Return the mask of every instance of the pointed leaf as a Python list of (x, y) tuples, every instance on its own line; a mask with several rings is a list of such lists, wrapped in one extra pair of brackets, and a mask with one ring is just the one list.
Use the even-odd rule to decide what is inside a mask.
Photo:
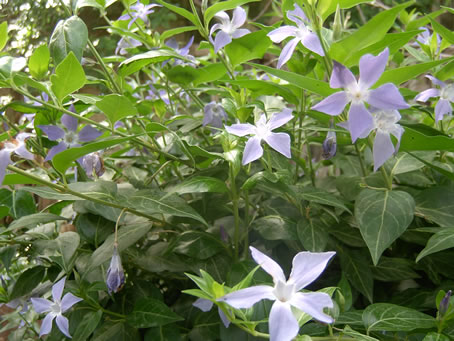
[(65, 58), (57, 67), (55, 73), (51, 76), (52, 90), (56, 97), (61, 101), (68, 95), (78, 90), (84, 86), (86, 79), (84, 71), (78, 60), (76, 58), (74, 54), (71, 51)]
[(39, 80), (47, 75), (50, 58), (50, 53), (49, 49), (46, 44), (37, 47), (29, 59), (28, 65), (31, 75), (35, 78)]
[(444, 228), (444, 229), (434, 234), (428, 241), (426, 246), (419, 254), (416, 259), (416, 263), (424, 257), (437, 252), (450, 248), (454, 248), (454, 228)]
[(108, 118), (112, 125), (113, 124), (125, 117), (129, 116), (133, 116), (137, 114), (137, 110), (135, 107), (127, 97), (115, 94), (111, 94), (106, 96), (95, 104)]
[(128, 316), (128, 323), (133, 326), (137, 328), (147, 328), (161, 326), (178, 321), (184, 320), (183, 318), (176, 314), (164, 303), (158, 300), (151, 298), (147, 298), (138, 301), (135, 306), (133, 311)]

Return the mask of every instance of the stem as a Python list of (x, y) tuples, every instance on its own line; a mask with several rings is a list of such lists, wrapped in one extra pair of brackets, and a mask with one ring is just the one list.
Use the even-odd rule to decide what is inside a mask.
[(357, 143), (354, 143), (355, 150), (356, 150), (360, 165), (361, 169), (361, 170), (363, 177), (366, 177), (367, 175), (366, 169), (362, 159), (360, 151), (357, 145)]
[(247, 259), (249, 247), (249, 235), (248, 237), (249, 230), (248, 232), (249, 226), (249, 198), (248, 191), (244, 190), (245, 210), (244, 219), (245, 231), (244, 238), (243, 257)]
[(103, 72), (113, 87), (114, 91), (119, 94), (123, 93), (122, 92), (118, 85), (114, 80), (111, 74), (112, 70), (109, 72), (106, 65), (90, 40), (87, 41), (87, 42), (90, 49), (92, 53), (99, 63), (101, 67), (103, 70)]
[(309, 165), (311, 182), (313, 187), (315, 187), (315, 176), (313, 168), (312, 159), (312, 155), (309, 142), (307, 138), (307, 133), (305, 130), (304, 136), (306, 141), (308, 161)]
[(121, 212), (117, 219), (115, 227), (114, 242), (114, 247), (118, 246), (118, 227), (120, 220), (123, 215), (123, 214), (126, 210), (126, 208), (124, 208)]
[(230, 165), (230, 182), (232, 201), (233, 206), (234, 222), (235, 229), (234, 232), (234, 257), (235, 261), (237, 261), (239, 256), (239, 248), (240, 230), (240, 226), (238, 206), (238, 195), (236, 187), (235, 178), (233, 171), (233, 169)]

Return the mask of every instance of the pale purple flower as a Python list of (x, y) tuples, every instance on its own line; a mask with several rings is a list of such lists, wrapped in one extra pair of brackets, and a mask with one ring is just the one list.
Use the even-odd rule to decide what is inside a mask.
[(26, 159), (32, 160), (34, 159), (34, 155), (26, 149), (26, 139), (31, 136), (31, 134), (25, 133), (19, 133), (16, 137), (5, 141), (0, 144), (1, 148), (0, 153), (0, 184), (2, 184), (6, 173), (6, 169), (8, 165), (12, 164), (10, 155), (14, 153)]
[(85, 171), (87, 176), (92, 179), (95, 175), (99, 177), (103, 175), (105, 171), (104, 164), (103, 160), (99, 152), (93, 152), (82, 157), (79, 161), (79, 162)]
[(350, 132), (351, 136), (353, 142), (365, 132), (371, 129), (373, 125), (373, 117), (364, 104), (367, 103), (376, 108), (381, 109), (404, 109), (409, 107), (395, 85), (391, 83), (387, 83), (375, 89), (370, 89), (378, 80), (384, 71), (389, 55), (389, 49), (387, 48), (377, 56), (367, 54), (362, 56), (359, 63), (359, 69), (360, 71), (359, 80), (356, 79), (352, 72), (340, 63), (334, 62), (334, 66), (330, 81), (331, 88), (342, 88), (345, 90), (336, 92), (312, 107), (312, 109), (334, 116), (339, 115), (344, 109), (347, 104), (351, 103), (348, 117), (347, 128)]
[[(187, 62), (185, 61), (180, 59), (176, 59), (173, 64), (174, 65), (184, 65), (195, 66), (196, 62), (195, 57), (189, 54), (190, 47), (192, 46), (194, 40), (194, 36), (192, 36), (188, 42), (184, 47), (180, 48), (178, 43), (175, 38), (172, 38), (168, 40), (165, 44), (165, 45), (174, 50), (178, 54), (182, 57), (190, 61)], [(169, 61), (164, 61), (163, 66), (168, 62)]]
[(128, 25), (128, 29), (131, 28), (132, 24), (138, 19), (140, 18), (144, 23), (148, 23), (148, 15), (154, 12), (153, 8), (156, 7), (161, 7), (161, 5), (155, 4), (144, 5), (139, 1), (138, 0), (136, 4), (131, 6), (130, 8), (131, 12), (131, 16), (130, 14), (126, 14), (119, 17), (118, 20), (131, 20)]
[[(83, 128), (77, 134), (78, 120), (74, 117), (64, 113), (61, 118), (62, 123), (67, 130), (65, 130), (55, 125), (37, 125), (45, 133), (46, 133), (49, 140), (54, 141), (62, 140), (57, 145), (51, 148), (44, 161), (52, 160), (55, 155), (67, 149), (80, 146), (80, 142), (91, 142), (103, 134), (103, 133), (88, 125)], [(74, 111), (73, 106), (69, 110)]]
[(133, 48), (137, 47), (142, 45), (143, 44), (139, 41), (133, 38), (129, 37), (122, 37), (118, 42), (115, 50), (115, 54), (125, 55), (129, 52), (125, 49)]
[(170, 105), (170, 100), (168, 92), (164, 89), (160, 89), (159, 91), (151, 84), (149, 84), (150, 90), (148, 90), (148, 94), (145, 98), (145, 99), (152, 100), (156, 100), (161, 99), (165, 104)]
[(439, 86), (439, 89), (435, 88), (431, 88), (424, 91), (417, 95), (415, 98), (416, 101), (425, 102), (429, 100), (429, 98), (436, 97), (440, 97), (440, 98), (435, 107), (435, 121), (437, 122), (442, 119), (446, 114), (451, 115), (452, 113), (452, 108), (451, 103), (454, 103), (454, 84), (447, 84), (430, 75), (425, 76), (431, 80), (434, 85)]
[(247, 140), (243, 155), (242, 164), (245, 165), (260, 158), (263, 154), (263, 149), (261, 146), (261, 141), (263, 140), (271, 147), (288, 158), (291, 158), (290, 137), (287, 133), (273, 133), (272, 130), (282, 126), (293, 118), (291, 109), (284, 108), (280, 113), (274, 115), (267, 121), (266, 117), (263, 113), (256, 125), (248, 124), (235, 124), (225, 127), (228, 133), (242, 137), (248, 135), (254, 135)]
[(433, 35), (434, 34), (436, 34), (437, 44), (437, 49), (438, 49), (441, 42), (441, 40), (438, 34), (437, 33), (433, 33), (431, 34), (428, 28), (424, 27), (420, 27), (419, 30), (423, 30), (423, 32), (419, 34), (416, 38), (416, 41), (424, 45), (430, 45)]
[(110, 293), (114, 292), (115, 293), (121, 289), (125, 282), (125, 278), (120, 256), (118, 252), (117, 245), (114, 245), (113, 254), (111, 260), (110, 265), (107, 271), (106, 282), (109, 292)]
[[(204, 312), (207, 312), (211, 310), (213, 306), (213, 302), (207, 299), (199, 298), (192, 305), (196, 307)], [(230, 324), (230, 321), (224, 313), (220, 307), (218, 307), (218, 313), (224, 326), (228, 328)]]
[(42, 323), (39, 337), (50, 333), (52, 328), (52, 321), (56, 318), (56, 323), (61, 332), (66, 336), (70, 338), (69, 329), (69, 323), (67, 318), (62, 315), (74, 305), (82, 300), (81, 298), (77, 297), (70, 293), (67, 293), (62, 299), (62, 295), (65, 284), (66, 277), (64, 277), (52, 286), (52, 293), (53, 301), (41, 298), (31, 298), (31, 301), (37, 313), (47, 313), (47, 314)]
[(225, 121), (228, 117), (223, 106), (213, 101), (204, 106), (204, 111), (203, 126), (209, 125), (213, 127), (220, 128), (224, 127), (223, 126), (223, 121)]
[(289, 37), (295, 37), (285, 45), (279, 57), (277, 68), (281, 68), (291, 57), (298, 43), (301, 42), (303, 46), (321, 56), (324, 56), (324, 52), (320, 41), (317, 35), (311, 31), (309, 24), (310, 24), (309, 20), (301, 8), (296, 3), (294, 9), (294, 10), (286, 12), (288, 19), (295, 23), (297, 27), (286, 25), (278, 28), (268, 33), (268, 36), (273, 42), (278, 43)]
[[(243, 8), (237, 7), (233, 12), (233, 16), (231, 21), (229, 16), (226, 12), (222, 11), (216, 13), (215, 18), (221, 22), (212, 26), (210, 30), (210, 40), (214, 46), (215, 53), (228, 44), (233, 40), (231, 39), (239, 38), (251, 32), (247, 29), (240, 29), (240, 27), (244, 25), (247, 17), (246, 12)], [(212, 37), (213, 33), (219, 31), (213, 41)]]
[(337, 139), (335, 131), (331, 130), (327, 133), (327, 134), (325, 139), (322, 145), (322, 150), (323, 148), (322, 154), (323, 158), (327, 160), (332, 158), (336, 155), (337, 147)]
[(332, 308), (333, 304), (331, 297), (327, 293), (319, 292), (303, 293), (299, 291), (314, 281), (322, 273), (330, 259), (334, 256), (335, 252), (314, 253), (310, 252), (299, 252), (293, 259), (293, 266), (289, 279), (287, 280), (281, 267), (272, 259), (251, 246), (250, 248), (253, 259), (258, 264), (273, 278), (274, 286), (262, 285), (250, 287), (233, 292), (222, 297), (217, 301), (224, 302), (237, 309), (249, 308), (261, 300), (266, 299), (274, 301), (269, 315), (269, 332), (271, 341), (290, 341), (298, 334), (299, 324), (292, 312), (292, 307), (300, 310), (318, 320), (325, 323), (332, 323), (333, 319), (322, 311), (325, 307)]

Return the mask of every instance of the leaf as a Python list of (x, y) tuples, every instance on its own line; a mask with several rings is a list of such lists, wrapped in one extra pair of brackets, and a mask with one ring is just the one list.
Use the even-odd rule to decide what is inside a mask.
[(416, 206), (416, 213), (424, 218), (441, 226), (447, 227), (452, 226), (454, 219), (454, 190), (451, 188), (442, 186), (444, 187), (435, 187), (424, 190), (415, 196)]
[(216, 178), (203, 176), (198, 176), (185, 180), (179, 184), (165, 189), (166, 192), (180, 194), (178, 195), (189, 193), (204, 193), (209, 192), (220, 193), (224, 193), (228, 191), (227, 187), (224, 182)]
[(439, 34), (443, 39), (447, 40), (450, 44), (454, 44), (454, 33), (449, 29), (448, 29), (433, 19), (431, 18), (429, 18), (433, 28), (435, 32)]
[(454, 139), (447, 136), (436, 130), (422, 130), (420, 125), (408, 125), (404, 125), (405, 131), (402, 137), (400, 147), (400, 151), (415, 151), (432, 150), (436, 151), (441, 150), (447, 151), (454, 152)]
[(76, 12), (80, 11), (78, 10), (84, 7), (93, 7), (102, 10), (104, 9), (104, 6), (99, 3), (95, 0), (77, 0), (76, 3)]
[(294, 223), (283, 219), (282, 217), (275, 215), (277, 216), (267, 216), (257, 219), (252, 223), (252, 227), (259, 232), (262, 237), (267, 240), (296, 240), (297, 238)]
[(35, 78), (39, 80), (45, 77), (47, 73), (50, 59), (50, 53), (49, 49), (45, 43), (37, 48), (35, 50), (29, 59), (28, 65), (31, 75)]
[(45, 266), (35, 266), (37, 267), (30, 268), (21, 273), (16, 282), (9, 297), (10, 301), (25, 295), (31, 293), (31, 291), (36, 288), (43, 278), (45, 273)]
[(161, 41), (163, 41), (172, 37), (179, 34), (186, 32), (197, 30), (197, 27), (195, 26), (185, 26), (183, 27), (179, 27), (171, 29), (169, 29), (162, 33), (160, 37)]
[(5, 47), (8, 40), (8, 31), (7, 22), (5, 21), (0, 24), (0, 52)]
[(75, 221), (75, 225), (78, 233), (80, 234), (81, 238), (87, 241), (97, 247), (114, 231), (115, 227), (115, 223), (106, 219), (101, 216), (88, 213), (83, 214), (79, 214)]
[(299, 100), (289, 88), (288, 86), (284, 86), (273, 82), (262, 81), (264, 80), (249, 79), (251, 80), (229, 80), (229, 83), (239, 86), (241, 88), (251, 89), (254, 93), (254, 97), (261, 95), (273, 95), (277, 94), (283, 97), (287, 101), (291, 103), (295, 104), (299, 103)]
[(103, 314), (102, 310), (99, 310), (95, 312), (90, 312), (86, 313), (80, 323), (78, 323), (77, 328), (73, 335), (73, 341), (83, 341), (88, 340), (90, 335), (94, 332), (98, 325), (101, 320)]
[(173, 252), (186, 255), (195, 258), (204, 260), (209, 258), (213, 256), (219, 252), (226, 249), (223, 242), (218, 238), (209, 233), (198, 231), (186, 231), (179, 235), (176, 242), (176, 246), (173, 250)]
[(13, 217), (16, 219), (32, 214), (36, 213), (36, 204), (32, 195), (24, 190), (24, 188), (13, 191), (12, 200), (12, 206), (10, 207), (10, 211)]
[(60, 64), (72, 51), (79, 63), (82, 60), (83, 52), (88, 40), (88, 31), (84, 22), (78, 16), (73, 16), (65, 20), (60, 20), (57, 24), (50, 38), (49, 47), (55, 65)]
[(12, 230), (19, 229), (25, 227), (29, 228), (33, 228), (40, 224), (44, 224), (58, 220), (67, 220), (67, 218), (57, 215), (49, 213), (34, 213), (36, 214), (27, 215), (20, 218), (14, 221), (9, 225), (7, 230)]
[(392, 304), (384, 303), (378, 303), (368, 306), (363, 313), (363, 322), (368, 333), (372, 331), (394, 331), (398, 332), (411, 331), (415, 329), (430, 329), (435, 327), (435, 320), (432, 316), (421, 313), (416, 310)]
[(360, 341), (379, 341), (376, 338), (362, 334), (359, 332), (354, 330), (347, 325), (348, 326), (345, 326), (342, 332), (342, 334), (352, 337), (352, 339)]
[[(407, 152), (410, 155), (414, 158), (418, 160), (422, 163), (433, 169), (443, 175), (452, 180), (454, 180), (454, 173), (447, 170), (436, 165), (421, 158), (414, 154), (413, 153)], [(449, 166), (445, 164), (444, 164), (442, 165)]]
[(196, 86), (202, 83), (206, 83), (214, 81), (219, 79), (225, 75), (227, 71), (225, 67), (222, 63), (214, 63), (207, 66), (200, 68), (195, 68), (191, 66), (187, 65), (178, 65), (174, 67), (167, 72), (167, 75), (170, 81), (181, 84), (186, 85), (192, 84)]
[(179, 328), (175, 325), (170, 324), (168, 325), (152, 328), (147, 329), (144, 337), (144, 341), (178, 341), (183, 339), (180, 333)]
[(58, 65), (56, 69), (55, 74), (51, 75), (52, 90), (56, 97), (61, 101), (68, 95), (78, 90), (84, 86), (86, 79), (84, 71), (82, 67), (72, 52), (70, 52), (64, 60)]
[(325, 251), (325, 248), (328, 241), (328, 234), (325, 229), (324, 225), (319, 219), (313, 218), (308, 219), (304, 217), (301, 217), (297, 225), (297, 232), (299, 239), (303, 246), (305, 250), (313, 252), (321, 252)]
[(125, 117), (137, 115), (137, 110), (135, 107), (127, 97), (115, 94), (111, 94), (106, 96), (101, 100), (96, 102), (96, 106), (107, 116), (110, 121), (112, 125), (119, 120)]
[(116, 323), (105, 321), (96, 329), (94, 334), (91, 340), (94, 341), (140, 341), (142, 340), (137, 329), (133, 328), (126, 323)]
[(207, 8), (207, 9), (204, 14), (204, 20), (206, 24), (207, 26), (211, 20), (218, 12), (223, 11), (234, 9), (237, 7), (247, 3), (261, 1), (259, 0), (229, 0), (225, 1), (219, 2)]
[(124, 143), (130, 140), (130, 136), (125, 138), (113, 138), (87, 144), (81, 147), (73, 147), (55, 155), (52, 161), (53, 167), (65, 175), (66, 170), (73, 165), (73, 162), (83, 156), (96, 151), (105, 149), (112, 146)]
[(128, 316), (128, 323), (133, 326), (137, 328), (148, 328), (161, 326), (172, 323), (178, 321), (184, 320), (183, 318), (173, 312), (166, 304), (161, 301), (151, 298), (146, 298), (137, 302), (135, 306), (133, 311)]
[(416, 262), (429, 255), (449, 248), (454, 248), (454, 228), (445, 228), (440, 231), (436, 233), (428, 240), (427, 244), (423, 250), (419, 253), (416, 259)]
[(16, 58), (9, 56), (1, 56), (0, 59), (0, 79), (8, 79), (12, 76), (17, 72), (21, 71), (26, 65), (26, 59), (22, 57), (18, 57)]
[(342, 64), (352, 56), (357, 51), (375, 43), (381, 40), (393, 25), (400, 11), (411, 5), (414, 2), (410, 1), (381, 12), (380, 12), (371, 19), (365, 24), (348, 36), (332, 44), (329, 52), (332, 58)]
[(359, 194), (355, 204), (355, 216), (360, 228), (361, 234), (369, 249), (374, 265), (377, 265), (379, 259), (384, 250), (392, 244), (407, 228), (413, 219), (415, 207), (415, 203), (413, 198), (410, 194), (400, 191), (385, 191), (366, 189)]
[(326, 191), (312, 187), (298, 187), (298, 196), (307, 201), (329, 206), (340, 208), (346, 211), (352, 213), (337, 197), (330, 193)]
[(234, 40), (229, 44), (225, 47), (225, 51), (229, 57), (231, 63), (233, 67), (253, 59), (259, 59), (263, 57), (269, 47), (272, 43), (270, 39), (267, 36), (265, 31), (256, 31)]
[(413, 267), (414, 261), (402, 258), (381, 257), (380, 262), (373, 269), (374, 278), (380, 281), (399, 281), (409, 279), (419, 278), (420, 276), (414, 271)]
[(78, 233), (69, 231), (59, 235), (55, 240), (57, 244), (59, 252), (62, 256), (63, 263), (65, 271), (67, 272), (70, 270), (70, 266), (72, 258), (76, 251), (80, 243), (80, 237)]
[(171, 4), (169, 4), (162, 0), (156, 0), (156, 2), (162, 5), (168, 9), (176, 13), (181, 16), (182, 16), (188, 20), (193, 24), (197, 26), (197, 21), (194, 15), (195, 14), (193, 14), (185, 9)]
[(431, 332), (427, 334), (426, 335), (422, 341), (450, 341), (451, 339), (451, 338), (445, 335), (436, 333), (437, 332)]
[(321, 16), (323, 21), (326, 20), (327, 17), (332, 14), (336, 11), (337, 6), (338, 4), (341, 9), (348, 9), (359, 4), (364, 3), (371, 2), (374, 0), (320, 0), (317, 4), (317, 13)]

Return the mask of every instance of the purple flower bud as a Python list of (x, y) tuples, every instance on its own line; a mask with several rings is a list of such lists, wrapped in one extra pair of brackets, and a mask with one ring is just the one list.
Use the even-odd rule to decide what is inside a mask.
[(439, 307), (439, 313), (442, 318), (446, 313), (448, 309), (449, 305), (450, 299), (452, 292), (450, 289), (445, 295), (441, 301)]
[(105, 170), (103, 160), (101, 156), (98, 152), (95, 152), (88, 154), (83, 157), (81, 164), (85, 171), (88, 177), (93, 178), (94, 174), (99, 177), (103, 175)]
[(229, 236), (223, 225), (220, 225), (220, 232), (221, 240), (226, 243), (228, 243)]
[(324, 159), (328, 160), (335, 156), (336, 154), (337, 146), (337, 142), (336, 133), (333, 131), (329, 131), (323, 143), (322, 148), (323, 146), (323, 151), (322, 155)]
[(107, 271), (107, 277), (106, 282), (109, 292), (110, 293), (114, 292), (115, 293), (121, 289), (125, 282), (125, 278), (120, 256), (118, 253), (117, 246), (115, 243), (114, 245), (113, 255), (111, 260), (110, 265)]

